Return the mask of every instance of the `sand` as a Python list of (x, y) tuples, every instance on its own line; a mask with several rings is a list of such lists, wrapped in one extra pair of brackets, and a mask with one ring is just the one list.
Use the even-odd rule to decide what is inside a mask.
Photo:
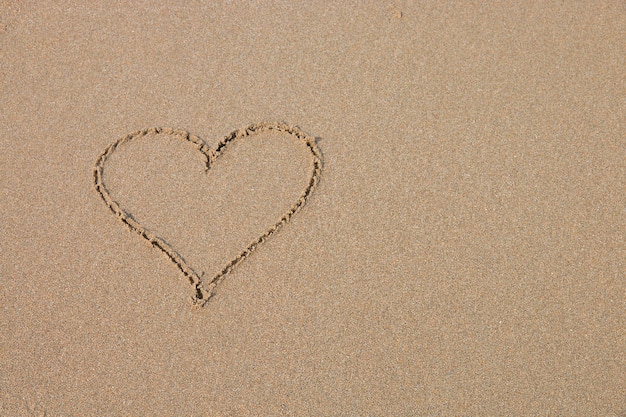
[[(3, 2), (0, 16), (0, 416), (120, 416), (124, 415), (255, 416), (372, 416), (499, 415), (626, 416), (626, 7), (624, 2), (507, 2), (497, 5), (367, 1), (348, 3), (149, 3)], [(106, 162), (99, 158), (117, 141), (144, 130), (109, 153)]]

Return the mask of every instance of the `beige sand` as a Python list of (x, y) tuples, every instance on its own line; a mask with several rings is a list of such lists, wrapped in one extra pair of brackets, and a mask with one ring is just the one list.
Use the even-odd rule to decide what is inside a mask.
[[(626, 416), (626, 382), (626, 9), (624, 2), (542, 3), (512, 2), (498, 6), (400, 3), (342, 3), (170, 4), (4, 3), (0, 9), (0, 225), (0, 416), (245, 415), (509, 415)], [(178, 130), (151, 132), (113, 152), (101, 172), (110, 200), (95, 188), (94, 166), (107, 147), (126, 135), (157, 125)], [(242, 133), (206, 172), (206, 163), (232, 131), (265, 121), (285, 122), (281, 129)], [(192, 308), (186, 299), (199, 293), (213, 296), (200, 308)]]

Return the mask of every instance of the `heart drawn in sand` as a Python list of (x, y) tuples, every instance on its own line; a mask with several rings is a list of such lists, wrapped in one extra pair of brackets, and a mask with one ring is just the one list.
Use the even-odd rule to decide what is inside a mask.
[[(219, 142), (215, 149), (211, 149), (203, 140), (183, 130), (167, 128), (156, 128), (146, 129), (129, 134), (117, 140), (107, 147), (97, 160), (94, 169), (94, 185), (101, 198), (117, 218), (133, 232), (141, 236), (153, 246), (161, 251), (175, 264), (188, 280), (194, 290), (191, 300), (193, 306), (198, 307), (204, 306), (212, 295), (218, 284), (232, 271), (234, 267), (246, 258), (273, 234), (290, 221), (293, 216), (304, 206), (319, 180), (322, 166), (321, 155), (314, 138), (308, 135), (298, 128), (281, 123), (261, 123), (251, 125), (243, 129), (236, 130)], [(300, 195), (287, 212), (283, 214), (277, 222), (268, 228), (211, 278), (207, 280), (196, 272), (175, 249), (162, 238), (136, 221), (133, 215), (120, 206), (111, 196), (103, 180), (103, 172), (108, 159), (120, 146), (148, 135), (164, 135), (189, 142), (200, 152), (206, 165), (205, 171), (208, 172), (213, 164), (231, 143), (259, 133), (269, 131), (288, 133), (295, 140), (302, 144), (309, 151), (312, 163), (310, 176), (307, 185)]]

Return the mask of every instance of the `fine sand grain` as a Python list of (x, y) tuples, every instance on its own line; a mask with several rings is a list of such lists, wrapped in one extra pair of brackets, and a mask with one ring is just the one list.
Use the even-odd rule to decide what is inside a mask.
[(298, 2), (156, 2), (3, 1), (0, 12), (0, 416), (611, 416), (626, 417), (626, 5), (623, 1), (549, 2)]

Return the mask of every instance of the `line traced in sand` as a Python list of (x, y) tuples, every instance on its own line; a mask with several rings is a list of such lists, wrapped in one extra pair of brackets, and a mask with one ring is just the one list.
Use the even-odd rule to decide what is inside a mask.
[[(190, 297), (193, 307), (201, 307), (205, 305), (213, 294), (218, 284), (242, 261), (249, 256), (265, 241), (287, 223), (305, 204), (319, 181), (322, 167), (321, 153), (318, 148), (314, 138), (308, 135), (297, 127), (281, 123), (269, 123), (265, 122), (251, 125), (243, 129), (237, 129), (223, 139), (213, 151), (201, 138), (179, 129), (165, 128), (150, 128), (134, 132), (119, 139), (107, 147), (97, 160), (94, 169), (94, 185), (101, 198), (113, 213), (122, 222), (132, 231), (140, 235), (154, 247), (162, 251), (179, 269), (189, 281), (194, 290), (194, 294)], [(140, 224), (112, 198), (104, 183), (103, 177), (104, 167), (108, 159), (121, 145), (151, 134), (160, 134), (172, 136), (192, 143), (203, 156), (205, 160), (207, 172), (229, 144), (239, 139), (266, 131), (274, 131), (287, 133), (304, 144), (311, 153), (312, 163), (312, 170), (306, 187), (298, 199), (280, 219), (260, 236), (250, 243), (243, 251), (224, 266), (221, 271), (205, 282), (186, 262), (182, 256), (161, 238)]]

